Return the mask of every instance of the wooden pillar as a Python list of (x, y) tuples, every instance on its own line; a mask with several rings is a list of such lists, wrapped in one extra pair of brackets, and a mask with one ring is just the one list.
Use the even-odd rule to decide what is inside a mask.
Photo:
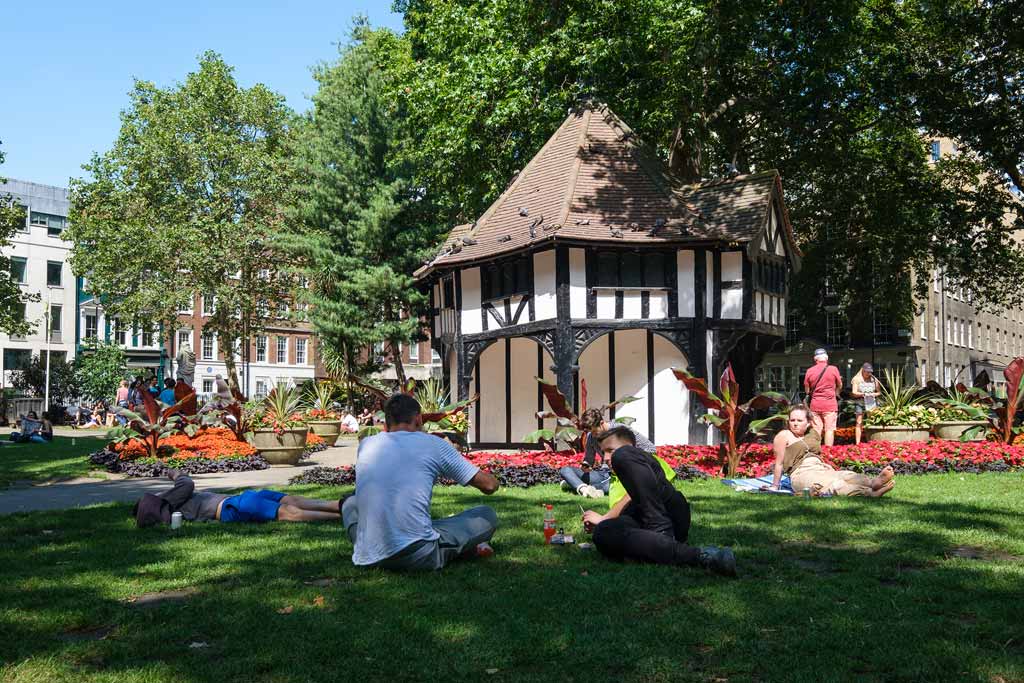
[[(707, 263), (705, 250), (694, 250), (694, 320), (690, 346), (689, 371), (693, 375), (705, 378), (710, 387), (711, 381), (708, 377), (706, 360), (707, 356), (707, 312), (706, 299)], [(689, 440), (691, 444), (707, 444), (707, 426), (697, 420), (706, 412), (701, 403), (691, 396), (689, 403), (690, 415)]]
[(573, 405), (575, 401), (574, 357), (575, 353), (575, 346), (570, 307), (570, 263), (568, 246), (557, 246), (556, 251), (556, 320), (554, 332), (554, 368), (556, 383), (559, 389), (565, 396), (569, 404)]

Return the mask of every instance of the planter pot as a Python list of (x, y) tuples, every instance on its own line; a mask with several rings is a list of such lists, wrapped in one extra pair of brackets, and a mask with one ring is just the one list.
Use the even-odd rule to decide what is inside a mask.
[(253, 432), (253, 445), (270, 465), (284, 466), (297, 464), (305, 447), (308, 431), (306, 425), (299, 428), (286, 429), (281, 435), (270, 429), (258, 429)]
[(311, 431), (322, 438), (328, 446), (334, 446), (341, 433), (341, 419), (336, 420), (308, 421), (307, 424)]
[(875, 427), (864, 427), (864, 437), (866, 441), (908, 442), (913, 441), (928, 441), (929, 437), (929, 430), (906, 426), (873, 426)]
[(937, 439), (959, 441), (963, 433), (972, 428), (980, 426), (984, 427), (971, 437), (968, 441), (982, 441), (985, 437), (985, 428), (989, 424), (985, 421), (949, 421), (947, 422), (938, 422), (933, 425), (934, 434)]

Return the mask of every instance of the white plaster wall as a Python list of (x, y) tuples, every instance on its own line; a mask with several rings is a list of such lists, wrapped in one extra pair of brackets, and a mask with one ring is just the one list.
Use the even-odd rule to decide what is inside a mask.
[(742, 274), (742, 252), (736, 251), (728, 251), (722, 253), (721, 260), (721, 278), (723, 282), (736, 281), (741, 281), (743, 277)]
[(723, 289), (721, 292), (721, 319), (738, 319), (742, 317), (743, 289)]
[(780, 298), (779, 304), (780, 310), (779, 320), (778, 324), (781, 326), (786, 326), (786, 301), (784, 298)]
[(535, 295), (535, 320), (542, 320), (555, 318), (557, 314), (556, 299), (555, 250), (548, 250), (534, 254), (533, 259)]
[(649, 298), (649, 319), (664, 319), (668, 317), (668, 297), (667, 292), (662, 291), (660, 292), (651, 292)]
[(668, 341), (658, 335), (654, 335), (654, 362), (655, 372), (653, 393), (655, 404), (655, 445), (675, 445), (688, 443), (690, 423), (689, 412), (689, 393), (672, 372), (673, 367), (685, 369), (688, 365), (687, 357)]
[(710, 318), (714, 318), (714, 309), (713, 305), (714, 293), (714, 283), (713, 258), (711, 252), (706, 252), (705, 258), (706, 260), (706, 287), (705, 291), (706, 301), (706, 317)]
[[(540, 347), (533, 339), (515, 338), (511, 341), (511, 397), (512, 401), (511, 430), (512, 441), (519, 442), (528, 434), (538, 429), (536, 417), (538, 384), (535, 379), (537, 375), (537, 351)], [(552, 364), (551, 358), (545, 351), (543, 364), (546, 368)]]
[(481, 313), (481, 277), (479, 268), (468, 268), (461, 271), (461, 293), (462, 297), (461, 328), (463, 334), (470, 334), (482, 332)]
[[(470, 386), (472, 391), (475, 386), (475, 377), (478, 372), (480, 376), (480, 396), (477, 420), (480, 427), (480, 441), (485, 442), (504, 442), (506, 437), (505, 428), (505, 348), (506, 340), (499, 340), (485, 349), (478, 359), (478, 364), (473, 375)], [(475, 436), (475, 427), (471, 425), (469, 432)]]
[(642, 319), (642, 307), (641, 292), (636, 290), (623, 290), (623, 319)]
[(570, 281), (570, 316), (575, 319), (581, 319), (586, 318), (586, 303), (587, 299), (586, 284), (586, 252), (582, 249), (569, 249)]
[[(773, 233), (778, 233), (781, 227), (776, 216), (776, 208), (774, 202), (770, 214), (770, 220), (771, 228)], [(785, 256), (784, 236), (779, 233), (775, 248), (775, 253), (780, 256)]]
[(626, 330), (616, 332), (615, 348), (616, 352), (616, 379), (615, 383), (618, 396), (635, 396), (639, 400), (626, 404), (617, 410), (617, 417), (626, 416), (636, 418), (632, 426), (639, 433), (648, 434), (648, 424), (647, 407), (648, 403), (646, 330)]
[[(596, 298), (596, 315), (598, 319), (615, 319), (615, 290), (607, 289), (599, 289)], [(585, 313), (580, 317), (585, 317)], [(576, 317), (574, 313), (573, 317)]]
[[(608, 357), (608, 335), (606, 334), (596, 339), (584, 349), (579, 361), (579, 378), (586, 381), (588, 396), (588, 407), (598, 407), (608, 403), (616, 397), (610, 397), (608, 377), (609, 366)], [(582, 411), (582, 401), (580, 405)]]
[(431, 332), (433, 338), (436, 338), (440, 336), (440, 321), (442, 304), (440, 294), (440, 289), (439, 285), (435, 284), (432, 289), (433, 303), (438, 312), (433, 318)]
[(687, 250), (677, 251), (677, 280), (678, 302), (678, 317), (693, 317), (695, 313), (695, 303), (694, 252)]

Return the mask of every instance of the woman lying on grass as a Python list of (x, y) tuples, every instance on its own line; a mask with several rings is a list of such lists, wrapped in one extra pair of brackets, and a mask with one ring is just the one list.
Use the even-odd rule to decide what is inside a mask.
[(796, 405), (790, 411), (788, 419), (788, 429), (783, 429), (776, 435), (773, 445), (775, 456), (772, 489), (778, 491), (783, 472), (789, 475), (794, 493), (808, 488), (813, 496), (832, 495), (880, 497), (892, 490), (894, 483), (894, 472), (891, 466), (886, 466), (878, 476), (871, 477), (846, 470), (835, 470), (820, 459), (821, 436), (810, 427), (808, 408), (802, 405)]

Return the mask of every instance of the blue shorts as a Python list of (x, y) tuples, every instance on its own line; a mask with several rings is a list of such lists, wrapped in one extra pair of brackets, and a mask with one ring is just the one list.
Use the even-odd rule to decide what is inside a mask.
[(241, 494), (225, 499), (222, 505), (220, 518), (220, 522), (262, 522), (276, 520), (280, 501), (286, 494), (270, 490), (259, 490), (255, 491), (246, 491)]

